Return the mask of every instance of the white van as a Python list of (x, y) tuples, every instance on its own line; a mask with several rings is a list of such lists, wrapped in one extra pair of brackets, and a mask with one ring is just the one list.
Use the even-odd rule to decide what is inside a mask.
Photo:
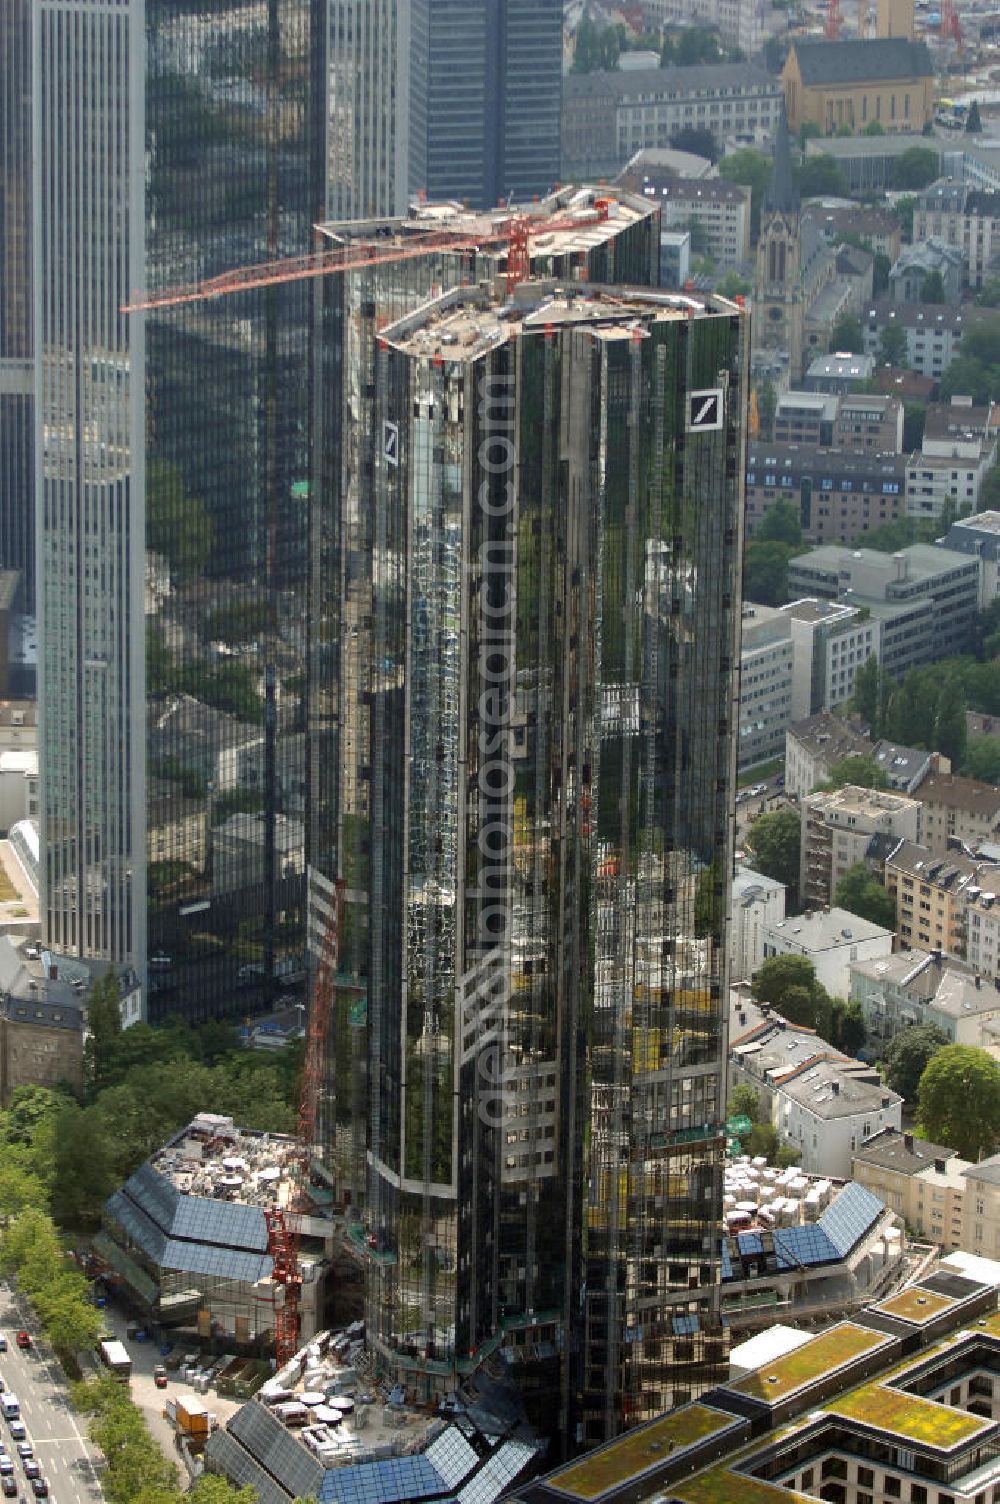
[(0, 1407), (2, 1407), (4, 1418), (9, 1421), (19, 1419), (20, 1415), (19, 1404), (16, 1395), (10, 1391), (0, 1396)]

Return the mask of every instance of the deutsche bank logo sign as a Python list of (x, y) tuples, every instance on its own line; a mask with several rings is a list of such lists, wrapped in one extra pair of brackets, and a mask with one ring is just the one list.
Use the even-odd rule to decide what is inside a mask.
[(383, 421), (383, 441), (382, 445), (384, 458), (387, 464), (396, 467), (399, 463), (399, 431), (398, 426), (395, 422)]
[(689, 393), (688, 421), (687, 428), (689, 432), (701, 432), (721, 430), (723, 426), (724, 402), (723, 388), (694, 391)]

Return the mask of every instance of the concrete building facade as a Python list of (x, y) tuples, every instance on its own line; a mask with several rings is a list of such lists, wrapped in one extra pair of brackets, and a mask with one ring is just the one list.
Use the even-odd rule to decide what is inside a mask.
[(833, 902), (837, 884), (849, 868), (866, 860), (873, 837), (918, 840), (921, 807), (917, 800), (901, 794), (865, 789), (847, 785), (831, 792), (815, 792), (806, 796), (801, 803), (802, 826), (799, 893), (802, 904), (822, 907)]
[(892, 953), (893, 933), (844, 909), (828, 906), (776, 921), (766, 927), (764, 937), (765, 958), (783, 955), (803, 956), (813, 963), (818, 979), (833, 997), (847, 998), (850, 988), (850, 967), (855, 961), (883, 959)]
[(926, 45), (902, 37), (830, 42), (794, 40), (782, 71), (789, 125), (796, 132), (805, 122), (817, 126), (822, 134), (832, 136), (843, 126), (860, 133), (868, 123), (877, 122), (887, 131), (920, 133), (933, 116), (934, 71)]
[(749, 868), (738, 865), (732, 882), (731, 895), (731, 975), (734, 982), (752, 979), (765, 956), (765, 931), (785, 917), (786, 890), (784, 885)]

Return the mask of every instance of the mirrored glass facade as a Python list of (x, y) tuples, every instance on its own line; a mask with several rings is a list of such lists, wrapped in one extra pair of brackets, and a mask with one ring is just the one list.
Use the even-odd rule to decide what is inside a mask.
[(30, 229), (31, 175), (31, 62), (28, 0), (4, 0), (0, 7), (0, 567), (20, 570), (22, 579), (22, 597), (26, 610), (34, 610), (34, 535), (31, 499), (34, 438)]
[(376, 363), (371, 674), (361, 716), (370, 716), (369, 907), (369, 1180), (363, 1232), (369, 1260), (368, 1337), (382, 1365), (428, 1396), (446, 1390), (494, 1351), (563, 1435), (590, 1444), (718, 1381), (726, 1364), (717, 1293), (724, 1104), (725, 878), (729, 863), (747, 325), (738, 310), (638, 291), (561, 293), (529, 282), (509, 305), (502, 291), (457, 291), (383, 331)]
[[(371, 681), (377, 669), (372, 636), (372, 566), (375, 555), (372, 483), (384, 437), (375, 420), (376, 356), (379, 329), (423, 304), (434, 289), (505, 275), (510, 213), (476, 214), (438, 203), (414, 207), (407, 216), (324, 226), (324, 240), (359, 263), (318, 283), (317, 406), (319, 436), (311, 557), (309, 698), (309, 943), (318, 956), (337, 876), (345, 881), (340, 951), (341, 984), (335, 1000), (329, 1045), (329, 1091), (323, 1102), (326, 1157), (341, 1197), (357, 1210), (365, 1201), (368, 1100), (368, 962), (371, 790)], [(569, 189), (525, 208), (530, 264), (536, 275), (648, 285), (657, 279), (659, 216), (655, 203), (614, 190)], [(379, 266), (364, 264), (372, 250), (382, 253)], [(439, 243), (449, 235), (459, 243), (452, 250)]]
[[(306, 591), (310, 495), (310, 285), (293, 281), (147, 311), (146, 584), (149, 904), (151, 1016), (178, 1009), (193, 1017), (254, 1008), (304, 969)], [(146, 138), (148, 153), (148, 272), (153, 292), (307, 251), (322, 211), (325, 5), (321, 0), (232, 0), (222, 7), (183, 0), (147, 0)]]

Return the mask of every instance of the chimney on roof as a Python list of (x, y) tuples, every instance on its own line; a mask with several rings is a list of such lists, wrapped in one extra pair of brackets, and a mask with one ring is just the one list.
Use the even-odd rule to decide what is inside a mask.
[(914, 1153), (914, 1138), (912, 1134), (904, 1134), (903, 1136), (904, 1150), (908, 1153)]
[(934, 1162), (935, 1172), (942, 1174), (946, 1174), (946, 1160), (942, 1158), (936, 1158)]

